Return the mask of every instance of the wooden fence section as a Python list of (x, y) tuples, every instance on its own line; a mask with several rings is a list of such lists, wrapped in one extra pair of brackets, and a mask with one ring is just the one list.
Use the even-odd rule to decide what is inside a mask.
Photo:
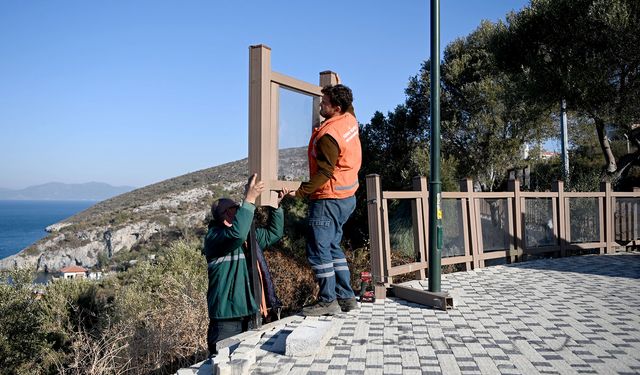
[[(565, 192), (562, 180), (555, 183), (552, 192), (521, 192), (518, 180), (510, 181), (508, 192), (473, 192), (472, 180), (461, 180), (461, 192), (442, 192), (444, 236), (441, 265), (460, 265), (469, 270), (499, 261), (515, 262), (531, 255), (567, 256), (589, 250), (600, 253), (611, 253), (620, 247), (640, 246), (640, 191), (628, 192), (613, 192), (609, 183), (602, 183), (600, 192)], [(412, 273), (415, 279), (424, 279), (428, 266), (428, 193), (426, 177), (415, 177), (412, 191), (382, 191), (380, 177), (374, 174), (366, 177), (372, 275), (376, 284), (376, 296), (383, 299), (384, 286), (389, 286), (396, 275)]]

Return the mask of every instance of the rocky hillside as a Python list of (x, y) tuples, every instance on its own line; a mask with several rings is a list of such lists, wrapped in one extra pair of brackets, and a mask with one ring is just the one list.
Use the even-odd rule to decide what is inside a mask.
[[(211, 202), (220, 195), (239, 199), (248, 174), (247, 159), (237, 161), (183, 175), (135, 190), (101, 202), (78, 214), (47, 228), (49, 235), (14, 256), (0, 260), (0, 270), (14, 265), (32, 267), (39, 271), (55, 271), (67, 265), (77, 264), (88, 268), (96, 266), (100, 257), (111, 257), (128, 252), (134, 253), (127, 258), (136, 258), (135, 251), (142, 249), (149, 253), (187, 232), (203, 233)], [(280, 173), (283, 179), (298, 179), (306, 174), (306, 148), (280, 150)]]

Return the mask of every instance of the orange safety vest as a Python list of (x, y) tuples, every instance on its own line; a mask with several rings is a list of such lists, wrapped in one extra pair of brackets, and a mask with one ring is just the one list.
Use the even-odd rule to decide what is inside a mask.
[(316, 159), (317, 155), (315, 147), (317, 140), (328, 133), (337, 143), (339, 147), (339, 156), (333, 172), (333, 176), (323, 185), (310, 195), (310, 199), (341, 199), (350, 197), (354, 195), (358, 187), (358, 172), (361, 165), (362, 157), (361, 142), (360, 144), (358, 122), (354, 116), (347, 112), (341, 115), (335, 116), (323, 122), (319, 128), (314, 129), (309, 143), (308, 154), (310, 176), (315, 176), (318, 172), (318, 167)]

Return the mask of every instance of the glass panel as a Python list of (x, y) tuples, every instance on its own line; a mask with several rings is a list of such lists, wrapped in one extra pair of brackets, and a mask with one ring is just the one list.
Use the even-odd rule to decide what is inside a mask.
[(524, 220), (525, 238), (525, 247), (530, 248), (555, 245), (553, 213), (553, 198), (525, 198), (525, 216)]
[(387, 199), (388, 218), (390, 238), (392, 266), (396, 266), (409, 263), (415, 262), (417, 258), (415, 252), (411, 200), (409, 199), (395, 200)]
[(314, 107), (314, 97), (279, 86), (278, 141), (279, 154), (278, 165), (278, 180), (284, 180), (305, 181), (309, 178), (308, 174), (307, 149), (311, 134), (315, 108)]
[(442, 222), (443, 228), (443, 242), (442, 257), (462, 256), (465, 254), (464, 247), (464, 241), (462, 209), (461, 200), (459, 199), (442, 199), (443, 218)]
[(571, 243), (594, 242), (599, 242), (600, 238), (600, 228), (599, 215), (598, 198), (569, 198), (569, 211), (570, 233)]
[(495, 199), (479, 199), (479, 210), (481, 221), (481, 227), (483, 247), (483, 251), (486, 252), (501, 250), (508, 250), (510, 246), (509, 229), (508, 209), (507, 205), (508, 201), (506, 198), (499, 198)]
[(616, 198), (615, 203), (614, 225), (616, 242), (617, 241), (624, 243), (638, 239), (640, 239), (640, 199), (636, 198)]

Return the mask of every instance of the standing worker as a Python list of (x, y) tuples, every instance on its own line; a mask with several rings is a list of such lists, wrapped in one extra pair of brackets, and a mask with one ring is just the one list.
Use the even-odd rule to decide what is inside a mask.
[[(209, 320), (207, 343), (210, 356), (216, 354), (216, 342), (248, 330), (249, 318), (256, 313), (258, 307), (253, 297), (244, 249), (247, 247), (246, 243), (254, 216), (256, 199), (264, 189), (264, 182), (256, 182), (256, 174), (250, 177), (245, 189), (244, 201), (240, 204), (228, 198), (220, 198), (213, 203), (211, 209), (213, 219), (209, 225), (209, 229), (204, 241), (203, 253), (207, 259), (208, 281), (207, 301)], [(284, 217), (282, 208), (272, 209), (266, 228), (256, 228), (256, 238), (261, 248), (269, 246), (281, 239), (283, 235)], [(279, 193), (279, 199), (289, 192), (285, 190)]]
[(320, 114), (325, 120), (313, 130), (308, 148), (310, 180), (302, 183), (298, 190), (293, 193), (298, 198), (308, 197), (310, 201), (308, 217), (307, 257), (318, 281), (320, 290), (316, 304), (303, 308), (303, 314), (307, 316), (334, 315), (342, 311), (346, 312), (359, 308), (350, 284), (350, 271), (341, 245), (343, 226), (355, 209), (356, 204), (355, 193), (358, 187), (358, 173), (361, 165), (362, 155), (358, 123), (353, 112), (353, 92), (346, 86), (339, 84), (325, 86), (322, 90), (323, 95), (320, 105)]

